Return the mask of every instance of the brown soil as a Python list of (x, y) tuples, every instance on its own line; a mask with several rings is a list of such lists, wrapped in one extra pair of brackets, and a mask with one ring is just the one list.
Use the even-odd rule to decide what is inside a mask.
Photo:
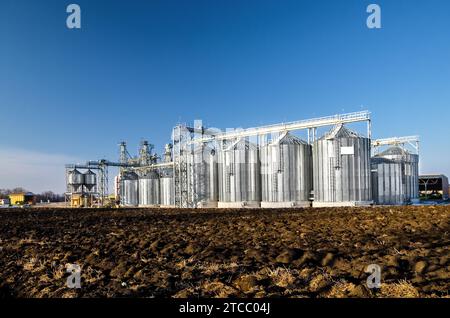
[[(206, 210), (130, 209), (111, 210), (91, 209), (0, 209), (0, 297), (234, 297), (448, 297), (450, 288), (450, 246), (449, 234), (450, 206), (425, 206), (417, 207), (339, 208), (273, 210)], [(365, 286), (368, 275), (365, 270), (369, 264), (377, 264), (382, 268), (381, 289), (369, 289)], [(81, 289), (71, 289), (66, 286), (67, 275), (65, 267), (69, 263), (81, 265)]]

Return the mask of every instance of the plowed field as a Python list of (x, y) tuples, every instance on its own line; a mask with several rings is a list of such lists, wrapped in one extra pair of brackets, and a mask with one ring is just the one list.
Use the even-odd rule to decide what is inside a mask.
[[(448, 297), (450, 288), (450, 206), (335, 208), (270, 210), (218, 210), (136, 209), (0, 209), (0, 297), (432, 297)], [(66, 264), (78, 264), (81, 268), (81, 289), (67, 287)], [(367, 289), (366, 279), (370, 274), (364, 272), (371, 263), (381, 267), (381, 288)]]

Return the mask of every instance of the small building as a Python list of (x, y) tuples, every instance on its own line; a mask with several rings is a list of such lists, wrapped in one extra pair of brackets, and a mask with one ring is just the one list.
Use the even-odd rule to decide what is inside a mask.
[(8, 198), (3, 198), (5, 199), (0, 199), (0, 206), (6, 206), (10, 205), (10, 199)]
[(71, 207), (79, 208), (84, 207), (91, 207), (93, 203), (93, 199), (92, 196), (85, 194), (81, 194), (75, 193), (71, 195), (70, 204)]
[(428, 175), (419, 175), (419, 190), (422, 197), (428, 198), (432, 199), (433, 198), (448, 200), (449, 196), (449, 188), (448, 179), (446, 175), (440, 174), (432, 174)]
[(36, 198), (34, 194), (30, 192), (24, 192), (20, 193), (15, 193), (9, 194), (10, 204), (13, 205), (20, 205), (27, 204), (34, 205), (36, 202)]

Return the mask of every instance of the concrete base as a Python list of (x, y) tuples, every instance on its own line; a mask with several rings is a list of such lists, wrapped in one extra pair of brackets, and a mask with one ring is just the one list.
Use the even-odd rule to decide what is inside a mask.
[(260, 202), (258, 201), (244, 201), (242, 202), (218, 202), (218, 208), (259, 208), (260, 206)]
[(197, 208), (217, 208), (218, 206), (218, 202), (198, 202), (197, 204)]
[(354, 201), (334, 202), (319, 202), (313, 201), (312, 203), (312, 207), (348, 207), (367, 206), (371, 206), (373, 203), (373, 201)]
[(305, 207), (309, 207), (311, 206), (311, 202), (307, 201), (300, 201), (280, 202), (268, 202), (265, 201), (261, 202), (261, 208), (282, 208)]
[(159, 207), (161, 206), (157, 204), (154, 204), (150, 205), (138, 205), (138, 207), (143, 208), (154, 208)]
[(161, 205), (158, 207), (163, 208), (175, 208), (175, 205)]

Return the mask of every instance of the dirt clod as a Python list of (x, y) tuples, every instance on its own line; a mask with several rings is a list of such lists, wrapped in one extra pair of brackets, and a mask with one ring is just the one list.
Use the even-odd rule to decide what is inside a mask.
[(419, 274), (422, 274), (426, 269), (428, 265), (427, 262), (422, 260), (423, 261), (418, 261), (414, 266), (414, 271)]
[(235, 281), (235, 285), (241, 290), (245, 293), (253, 291), (254, 288), (258, 285), (258, 281), (255, 275), (244, 275)]
[(331, 264), (333, 262), (334, 258), (334, 254), (332, 253), (327, 253), (325, 257), (323, 258), (321, 263), (323, 267), (324, 266), (327, 266)]
[(366, 286), (362, 285), (358, 285), (350, 291), (349, 294), (350, 297), (359, 298), (364, 298), (371, 297), (371, 293), (367, 288)]
[(276, 261), (280, 263), (287, 264), (291, 263), (292, 261), (296, 259), (300, 256), (300, 252), (298, 250), (292, 249), (284, 249), (282, 253), (277, 256)]

